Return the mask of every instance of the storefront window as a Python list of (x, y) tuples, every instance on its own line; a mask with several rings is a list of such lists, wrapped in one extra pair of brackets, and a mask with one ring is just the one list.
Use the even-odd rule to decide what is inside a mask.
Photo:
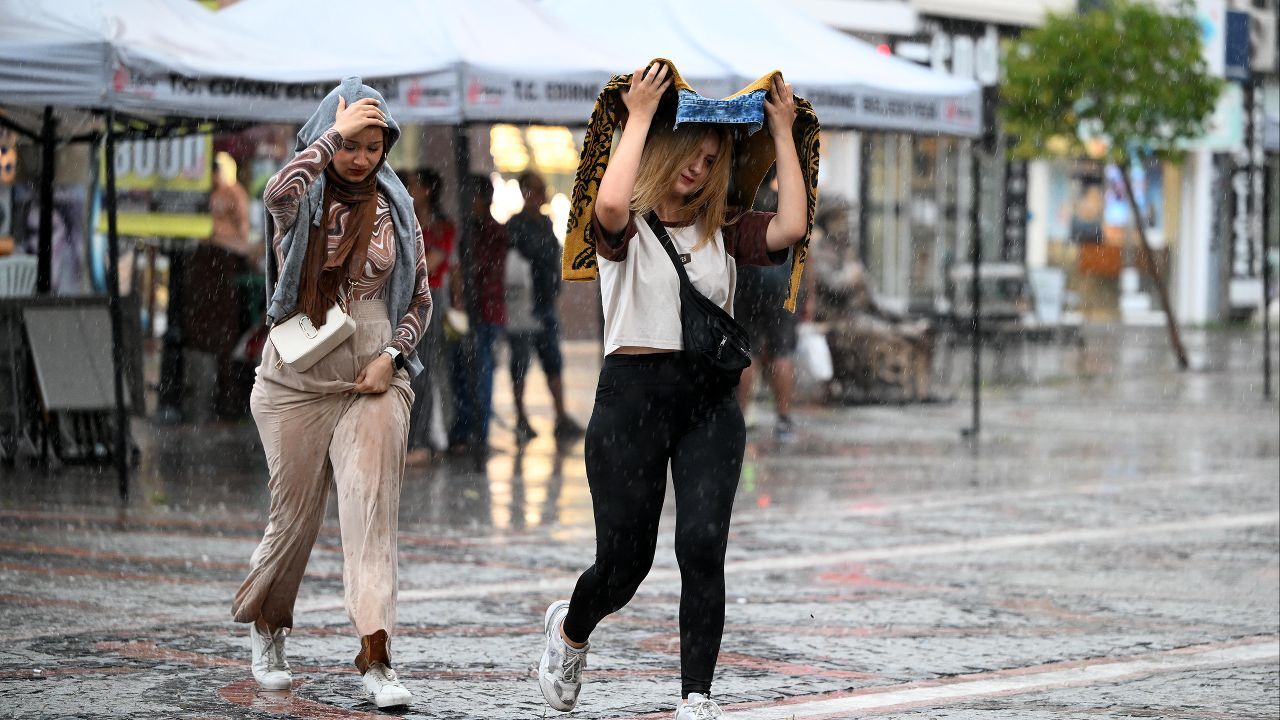
[(868, 174), (865, 243), (867, 268), (876, 282), (878, 297), (891, 306), (915, 312), (933, 312), (945, 309), (947, 270), (957, 256), (957, 241), (966, 224), (957, 220), (961, 215), (961, 169), (968, 166), (961, 159), (962, 142), (948, 138), (876, 133), (867, 135), (865, 170)]
[[(1155, 303), (1155, 292), (1136, 234), (1133, 213), (1119, 167), (1086, 160), (1071, 163), (1058, 161), (1049, 167), (1048, 240), (1047, 265), (1065, 269), (1073, 301), (1087, 318), (1110, 321), (1119, 318), (1122, 275), (1128, 267), (1134, 292), (1144, 293)], [(1153, 162), (1130, 169), (1134, 195), (1158, 269), (1166, 280), (1170, 277), (1171, 259), (1178, 243), (1181, 173), (1178, 165)]]

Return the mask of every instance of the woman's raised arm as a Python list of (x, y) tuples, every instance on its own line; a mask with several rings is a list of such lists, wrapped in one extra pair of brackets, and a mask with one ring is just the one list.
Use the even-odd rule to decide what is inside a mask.
[(634, 71), (630, 87), (622, 96), (628, 110), (628, 118), (616, 151), (611, 158), (601, 181), (595, 205), (595, 214), (604, 232), (619, 233), (625, 228), (630, 217), (630, 206), (638, 171), (640, 159), (653, 116), (664, 92), (671, 84), (668, 68), (661, 63), (653, 63), (648, 67)]
[(788, 248), (801, 240), (805, 235), (808, 224), (808, 207), (803, 175), (792, 132), (797, 109), (791, 84), (782, 82), (781, 76), (775, 76), (772, 89), (765, 101), (766, 114), (774, 145), (776, 160), (776, 175), (778, 183), (778, 212), (769, 225), (766, 234), (766, 245), (771, 252)]

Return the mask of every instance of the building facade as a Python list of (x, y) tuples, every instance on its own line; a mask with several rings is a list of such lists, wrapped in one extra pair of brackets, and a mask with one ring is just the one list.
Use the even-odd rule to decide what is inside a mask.
[[(869, 274), (886, 305), (903, 310), (944, 312), (949, 308), (948, 271), (970, 254), (973, 162), (979, 163), (978, 232), (985, 261), (1024, 266), (1031, 275), (1045, 269), (1065, 276), (1067, 307), (1092, 320), (1151, 324), (1164, 322), (1133, 234), (1133, 220), (1117, 169), (1090, 159), (1019, 161), (1007, 157), (1009, 142), (998, 120), (1001, 44), (1052, 14), (1088, 10), (1093, 0), (797, 0), (824, 21), (912, 61), (978, 81), (984, 88), (985, 135), (979, 143), (944, 137), (881, 132), (831, 133), (824, 140), (824, 196), (847, 204)], [(1247, 316), (1262, 300), (1263, 239), (1280, 236), (1277, 216), (1277, 133), (1280, 98), (1276, 72), (1275, 25), (1277, 0), (1195, 0), (1210, 71), (1228, 77), (1227, 54), (1239, 54), (1239, 32), (1229, 32), (1228, 24), (1248, 18), (1248, 74), (1227, 82), (1208, 134), (1191, 143), (1181, 163), (1153, 163), (1130, 171), (1157, 267), (1166, 280), (1178, 320), (1192, 325)], [(1181, 4), (1173, 0), (1153, 0), (1173, 11)]]

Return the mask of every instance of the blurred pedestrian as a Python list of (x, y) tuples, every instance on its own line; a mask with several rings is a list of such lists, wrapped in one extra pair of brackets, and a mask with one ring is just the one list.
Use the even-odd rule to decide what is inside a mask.
[(930, 399), (935, 334), (929, 320), (897, 313), (876, 303), (872, 286), (860, 257), (857, 240), (850, 231), (846, 207), (834, 206), (819, 213), (818, 224), (825, 229), (821, 241), (813, 245), (814, 281), (813, 303), (815, 319), (828, 325), (827, 336), (833, 362), (834, 379), (846, 396), (857, 393), (857, 399), (881, 402), (904, 399), (922, 401)]
[(271, 507), (265, 535), (250, 559), (251, 570), (233, 601), (234, 620), (251, 624), (252, 672), (262, 690), (288, 690), (292, 683), (284, 646), (298, 589), (324, 516), (330, 481), (336, 482), (342, 544), (345, 605), (361, 642), (355, 661), (366, 691), (378, 707), (405, 706), (412, 698), (392, 669), (390, 646), (397, 592), (397, 517), (411, 402), (410, 375), (422, 371), (414, 351), (427, 326), (432, 309), (424, 245), (409, 194), (384, 162), (400, 133), (380, 93), (350, 77), (328, 95), (299, 132), (295, 157), (266, 184), (263, 201), (269, 212), (268, 278), (276, 281), (266, 314), (274, 324), (297, 321), (323, 327), (328, 310), (338, 303), (356, 323), (355, 333), (302, 372), (284, 362), (271, 342), (266, 343), (250, 405), (261, 436), (270, 473)]
[(210, 239), (212, 243), (228, 251), (247, 258), (256, 249), (250, 237), (249, 199), (247, 191), (238, 180), (236, 163), (228, 153), (220, 152), (215, 157), (212, 189), (209, 198), (209, 208), (212, 225)]
[[(550, 707), (567, 712), (577, 704), (590, 634), (604, 617), (626, 606), (650, 569), (655, 550), (669, 463), (677, 504), (675, 551), (681, 572), (680, 629), (682, 699), (676, 720), (717, 717), (721, 712), (709, 696), (723, 629), (725, 607), (724, 562), (732, 507), (746, 444), (743, 419), (728, 377), (711, 373), (683, 348), (680, 280), (661, 238), (668, 235), (696, 290), (728, 313), (732, 308), (736, 264), (778, 264), (789, 258), (789, 248), (807, 235), (806, 185), (793, 136), (796, 108), (791, 88), (776, 74), (752, 106), (724, 107), (768, 123), (780, 184), (779, 214), (746, 212), (729, 223), (727, 199), (735, 165), (731, 133), (724, 126), (685, 121), (676, 128), (670, 113), (654, 119), (664, 95), (674, 99), (674, 69), (656, 61), (631, 75), (628, 89), (618, 92), (629, 114), (599, 184), (590, 218), (599, 268), (605, 323), (605, 359), (586, 436), (585, 459), (596, 525), (596, 562), (581, 575), (570, 600), (551, 603), (544, 616), (546, 647), (539, 665), (539, 684)], [(566, 247), (566, 258), (577, 258), (577, 249)], [(583, 163), (594, 162), (584, 149)]]
[(451, 369), (455, 402), (455, 417), (450, 433), (450, 453), (456, 455), (487, 456), (489, 423), (491, 418), (495, 344), (506, 322), (504, 287), (505, 260), (509, 244), (505, 228), (492, 217), (491, 210), (494, 188), (488, 177), (474, 175), (466, 178), (462, 189), (464, 198), (468, 198), (468, 229), (459, 252), (460, 267), (454, 281), (461, 291), (451, 293), (452, 306), (466, 310), (470, 332), (467, 341), (451, 344)]
[(212, 189), (209, 198), (211, 232), (208, 244), (196, 248), (186, 260), (189, 281), (182, 284), (188, 298), (179, 305), (185, 309), (186, 350), (197, 350), (213, 353), (217, 364), (217, 373), (214, 414), (221, 419), (240, 419), (247, 409), (248, 381), (248, 364), (236, 360), (236, 349), (244, 333), (249, 330), (243, 286), (244, 277), (252, 270), (257, 248), (250, 238), (249, 198), (244, 186), (238, 182), (236, 161), (225, 151), (215, 155)]
[[(738, 388), (739, 403), (749, 426), (750, 408), (757, 367), (763, 373), (773, 393), (777, 418), (774, 425), (774, 438), (781, 444), (794, 443), (795, 431), (790, 412), (795, 382), (795, 368), (793, 358), (797, 343), (797, 315), (783, 308), (789, 289), (790, 269), (782, 265), (765, 267), (745, 266), (738, 268), (737, 284), (734, 299), (734, 316), (746, 329), (751, 339), (753, 362), (743, 373)], [(754, 210), (767, 212), (777, 210), (777, 179), (772, 171), (757, 195)]]
[(550, 219), (540, 210), (547, 201), (546, 183), (537, 172), (527, 171), (518, 180), (524, 201), (522, 210), (510, 218), (506, 226), (512, 249), (519, 253), (528, 264), (531, 294), (532, 327), (518, 329), (509, 322), (510, 368), (517, 419), (515, 432), (518, 442), (525, 442), (537, 436), (529, 422), (524, 403), (525, 379), (531, 364), (532, 354), (536, 352), (548, 384), (553, 401), (555, 420), (553, 432), (557, 440), (566, 441), (581, 437), (584, 431), (566, 412), (562, 379), (563, 359), (560, 346), (560, 332), (556, 302), (559, 294), (562, 248), (554, 233)]
[[(442, 411), (446, 404), (442, 396), (446, 389), (443, 320), (445, 312), (432, 313), (420, 354), (425, 370), (413, 378), (412, 385), (415, 395), (411, 413), (406, 464), (412, 466), (426, 464), (432, 451), (446, 449), (433, 442), (432, 435), (437, 413)], [(423, 233), (430, 290), (434, 308), (445, 308), (449, 304), (445, 296), (444, 281), (449, 271), (450, 258), (454, 250), (456, 227), (443, 211), (441, 197), (442, 179), (438, 172), (429, 168), (420, 168), (415, 171), (398, 173), (413, 199), (414, 211)]]

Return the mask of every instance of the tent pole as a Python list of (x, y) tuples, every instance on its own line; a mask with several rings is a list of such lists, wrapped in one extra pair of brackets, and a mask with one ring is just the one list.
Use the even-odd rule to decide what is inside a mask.
[(458, 202), (457, 213), (461, 230), (469, 213), (470, 198), (464, 196), (465, 182), (470, 173), (470, 154), (468, 128), (465, 124), (459, 124), (454, 127), (453, 143), (455, 178)]
[(860, 155), (858, 163), (857, 239), (858, 239), (857, 258), (865, 270), (868, 266), (869, 246), (870, 197), (870, 179), (873, 136), (877, 138), (872, 131), (860, 131), (858, 139), (860, 146)]
[[(1269, 306), (1271, 285), (1264, 213), (1265, 191), (1260, 194), (1256, 191), (1255, 178), (1259, 172), (1265, 173), (1265, 160), (1260, 168), (1258, 164), (1259, 155), (1258, 144), (1262, 133), (1261, 126), (1263, 118), (1259, 116), (1255, 98), (1258, 92), (1259, 79), (1257, 73), (1250, 73), (1249, 79), (1245, 81), (1245, 96), (1244, 105), (1248, 114), (1246, 144), (1248, 158), (1249, 208), (1250, 238), (1252, 246), (1254, 236), (1258, 236), (1257, 251), (1259, 255), (1262, 286), (1262, 300), (1260, 304), (1260, 316), (1262, 321), (1263, 353), (1263, 399), (1268, 402), (1273, 394), (1271, 368), (1271, 349), (1269, 315)], [(1259, 237), (1257, 230), (1263, 231)]]
[(40, 135), (41, 151), (41, 172), (39, 194), (39, 223), (38, 243), (37, 294), (45, 295), (50, 293), (52, 284), (52, 233), (56, 138), (57, 121), (54, 117), (52, 105), (44, 108)]
[(979, 155), (980, 143), (975, 140), (970, 143), (971, 202), (969, 222), (971, 226), (970, 235), (970, 255), (972, 267), (971, 288), (971, 317), (970, 321), (972, 361), (971, 378), (971, 426), (966, 429), (966, 434), (976, 442), (979, 436), (981, 425), (981, 295), (980, 272), (982, 249), (981, 243), (980, 200), (981, 165)]
[(107, 279), (112, 340), (113, 370), (115, 405), (115, 432), (113, 457), (117, 471), (119, 494), (122, 502), (127, 502), (129, 494), (129, 464), (128, 449), (129, 419), (125, 407), (123, 379), (124, 351), (123, 324), (119, 279), (119, 248), (115, 164), (115, 146), (114, 111), (109, 109), (106, 114), (105, 163), (106, 168), (104, 202), (107, 220), (108, 254)]
[[(478, 346), (476, 342), (477, 325), (479, 318), (479, 289), (472, 280), (475, 265), (480, 259), (475, 256), (473, 243), (477, 239), (472, 235), (471, 208), (474, 197), (467, 188), (471, 165), (469, 141), (469, 126), (464, 122), (455, 126), (453, 139), (455, 178), (458, 195), (458, 238), (457, 255), (460, 272), (455, 276), (461, 281), (464, 308), (470, 320), (471, 328), (469, 333), (460, 340), (460, 349), (466, 360), (465, 364), (466, 386), (455, 389), (455, 393), (466, 393), (471, 395), (471, 402), (475, 402), (479, 380)], [(478, 471), (483, 469), (485, 454), (482, 448), (473, 448)], [(451, 438), (451, 444), (454, 440), (471, 445), (474, 438)], [(491, 407), (479, 408), (480, 413), (490, 413)]]

